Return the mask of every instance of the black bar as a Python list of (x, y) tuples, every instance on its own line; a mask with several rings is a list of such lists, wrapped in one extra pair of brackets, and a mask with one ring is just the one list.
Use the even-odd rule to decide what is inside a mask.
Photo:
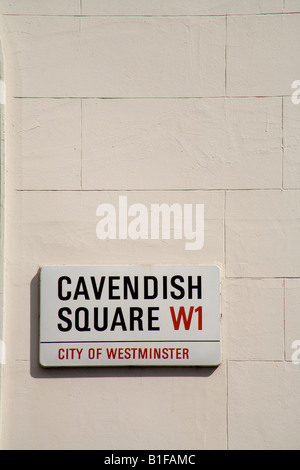
[(152, 340), (154, 341), (139, 340), (141, 341), (136, 340), (138, 341), (43, 341), (39, 343), (42, 344), (85, 344), (94, 343), (98, 344), (119, 343), (218, 343), (221, 341), (219, 340), (177, 340), (171, 341), (173, 340), (164, 341)]

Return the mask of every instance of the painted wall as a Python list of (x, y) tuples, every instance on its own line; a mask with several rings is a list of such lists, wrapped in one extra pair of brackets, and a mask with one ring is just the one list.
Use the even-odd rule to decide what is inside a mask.
[[(294, 364), (298, 352), (291, 347), (300, 337), (300, 158), (300, 105), (292, 104), (292, 83), (300, 78), (300, 4), (299, 0), (51, 0), (1, 0), (0, 6), (7, 92), (5, 135), (5, 175), (6, 189), (4, 334), (7, 360), (2, 374), (1, 445), (2, 449), (300, 449), (300, 365)], [(38, 360), (39, 267), (46, 264), (129, 264), (218, 264), (222, 273), (222, 314), (223, 362), (217, 369), (41, 369)], [(96, 236), (96, 206), (107, 201), (117, 205), (119, 195), (126, 195), (131, 203), (205, 203), (205, 244), (201, 251), (185, 251), (184, 240), (99, 240)]]

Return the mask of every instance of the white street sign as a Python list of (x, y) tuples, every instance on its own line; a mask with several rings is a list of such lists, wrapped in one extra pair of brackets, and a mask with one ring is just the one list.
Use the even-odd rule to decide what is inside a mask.
[(45, 367), (112, 366), (218, 366), (221, 361), (220, 313), (220, 269), (216, 266), (133, 266), (49, 266), (41, 268), (40, 341), (40, 364)]

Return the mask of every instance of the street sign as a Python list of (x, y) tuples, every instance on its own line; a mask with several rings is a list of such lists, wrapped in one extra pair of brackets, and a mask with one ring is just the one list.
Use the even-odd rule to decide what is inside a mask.
[(112, 366), (218, 366), (221, 361), (220, 313), (220, 269), (216, 266), (130, 266), (45, 266), (41, 270), (40, 327), (40, 364), (45, 367)]

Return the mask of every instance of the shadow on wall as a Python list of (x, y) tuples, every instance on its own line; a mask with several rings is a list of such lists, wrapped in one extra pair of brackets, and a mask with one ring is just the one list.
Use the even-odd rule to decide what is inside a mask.
[(33, 378), (69, 378), (76, 377), (80, 378), (87, 377), (208, 377), (213, 374), (217, 367), (210, 368), (206, 367), (102, 367), (75, 367), (67, 368), (61, 367), (45, 368), (40, 366), (39, 361), (39, 325), (40, 303), (40, 270), (31, 281), (30, 290), (30, 332), (30, 373)]

